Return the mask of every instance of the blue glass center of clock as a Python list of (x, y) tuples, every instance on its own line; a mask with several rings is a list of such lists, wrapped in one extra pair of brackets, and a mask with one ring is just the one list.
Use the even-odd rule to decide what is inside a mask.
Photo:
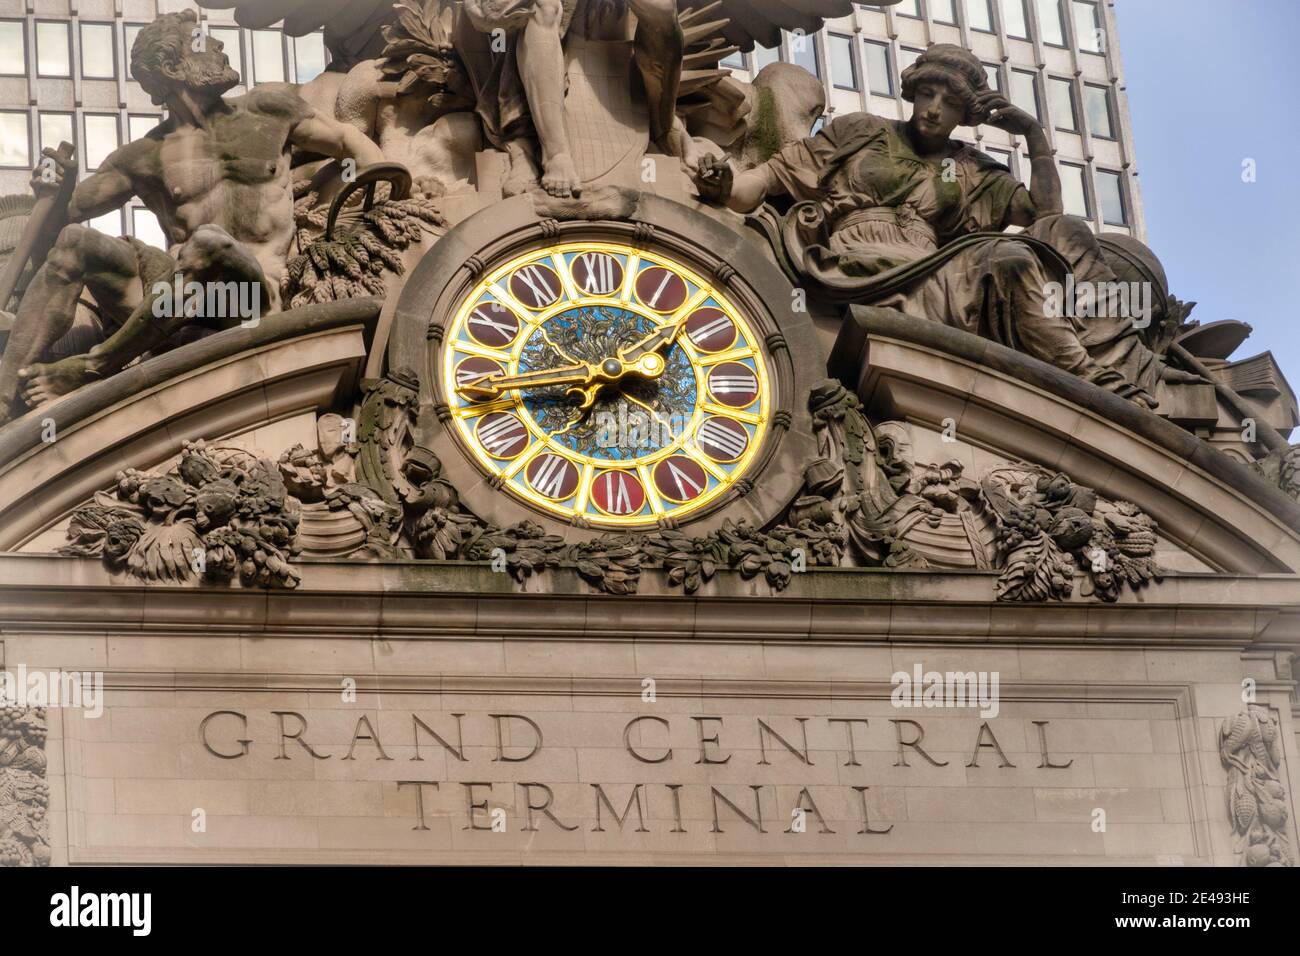
[[(649, 456), (675, 443), (689, 425), (698, 399), (695, 370), (685, 351), (675, 345), (664, 354), (666, 369), (657, 379), (631, 374), (602, 390), (594, 406), (583, 413), (563, 386), (522, 391), (524, 409), (555, 443), (572, 452), (599, 460), (626, 462)], [(648, 318), (630, 310), (613, 306), (578, 306), (555, 315), (532, 331), (520, 352), (518, 373), (557, 369), (583, 362), (599, 367), (653, 333), (658, 326)]]

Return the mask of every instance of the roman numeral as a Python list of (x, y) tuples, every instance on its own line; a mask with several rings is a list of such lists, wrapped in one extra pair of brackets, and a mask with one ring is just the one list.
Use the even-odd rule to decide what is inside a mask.
[(689, 337), (696, 343), (703, 343), (715, 336), (729, 331), (731, 327), (731, 320), (725, 316), (721, 316), (708, 323), (695, 329)]
[(582, 290), (585, 294), (606, 296), (613, 292), (618, 285), (617, 262), (612, 256), (598, 253), (587, 253), (578, 257), (575, 270), (581, 277)]
[[(688, 500), (699, 495), (703, 491), (703, 487), (699, 484), (688, 474), (677, 467), (672, 460), (668, 459), (665, 463), (678, 490), (678, 500)], [(689, 486), (693, 494), (688, 494), (685, 486)]]
[(509, 457), (521, 450), (527, 440), (527, 429), (517, 418), (507, 415), (480, 426), (476, 433), (484, 446), (494, 457), (503, 458)]
[(539, 307), (551, 304), (559, 298), (559, 290), (551, 287), (551, 276), (548, 271), (534, 265), (523, 268), (515, 274), (515, 278), (522, 282), (532, 293), (534, 298), (531, 304)]
[(568, 461), (558, 455), (548, 454), (542, 460), (532, 479), (533, 487), (542, 494), (552, 498), (559, 498), (563, 493), (563, 488), (568, 470)]
[(625, 515), (633, 512), (633, 506), (626, 476), (608, 472), (602, 478), (604, 487), (603, 489), (608, 511), (614, 514)]
[(711, 376), (709, 380), (710, 389), (717, 395), (728, 394), (745, 394), (757, 392), (758, 385), (756, 377), (751, 374), (728, 374), (724, 375)]
[(480, 383), (498, 373), (499, 369), (495, 369), (490, 371), (476, 371), (472, 369), (461, 366), (456, 371), (458, 388), (462, 388), (468, 385)]
[(723, 457), (730, 459), (738, 458), (745, 450), (748, 444), (747, 438), (738, 432), (723, 425), (716, 419), (708, 419), (701, 426), (698, 433), (699, 444), (707, 444), (721, 453)]
[(663, 280), (653, 295), (647, 300), (647, 304), (652, 308), (658, 308), (658, 304), (659, 300), (673, 278), (673, 274), (663, 269), (664, 275)]
[[(508, 340), (514, 338), (518, 328), (517, 324), (508, 313), (505, 321), (494, 320), (481, 306), (473, 310), (468, 320), (468, 325), (474, 326), (497, 333)], [(508, 311), (499, 304), (493, 304), (490, 308), (498, 314)]]

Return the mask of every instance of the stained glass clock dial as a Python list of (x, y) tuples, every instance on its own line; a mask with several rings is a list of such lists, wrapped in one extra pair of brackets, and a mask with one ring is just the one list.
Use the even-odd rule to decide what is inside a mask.
[(763, 340), (727, 296), (686, 266), (659, 253), (608, 242), (567, 242), (525, 253), (489, 271), (461, 302), (446, 326), (440, 361), (443, 396), (458, 443), (501, 490), (555, 517), (608, 528), (650, 527), (667, 517), (681, 521), (708, 508), (745, 477), (765, 439), (772, 415), (773, 387)]

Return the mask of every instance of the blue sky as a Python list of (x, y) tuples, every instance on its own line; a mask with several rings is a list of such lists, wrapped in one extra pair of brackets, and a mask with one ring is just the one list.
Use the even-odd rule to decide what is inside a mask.
[[(1192, 318), (1204, 323), (1229, 318), (1248, 322), (1256, 330), (1233, 358), (1273, 351), (1293, 387), (1300, 391), (1300, 299), (1295, 295), (1300, 266), (1300, 0), (1114, 0), (1134, 132), (1137, 163), (1148, 227), (1148, 241), (1168, 271), (1172, 292), (1181, 299), (1199, 302)], [(1242, 183), (1242, 162), (1248, 158), (1256, 161), (1257, 182)]]

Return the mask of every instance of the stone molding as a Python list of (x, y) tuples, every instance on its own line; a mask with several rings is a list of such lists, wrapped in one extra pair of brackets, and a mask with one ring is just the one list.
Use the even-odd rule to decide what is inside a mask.
[(245, 634), (268, 630), (285, 637), (544, 639), (692, 639), (704, 641), (961, 642), (1072, 645), (1278, 645), (1294, 643), (1300, 635), (1300, 578), (1279, 575), (1263, 578), (1173, 574), (1147, 589), (1141, 598), (1122, 597), (1116, 604), (999, 604), (995, 596), (996, 573), (816, 569), (796, 576), (784, 595), (754, 600), (756, 584), (722, 572), (695, 597), (673, 595), (664, 579), (661, 592), (615, 597), (592, 594), (576, 572), (559, 569), (551, 579), (552, 593), (523, 593), (506, 574), (494, 574), (485, 566), (438, 563), (309, 561), (297, 565), (303, 577), (296, 591), (267, 592), (252, 588), (145, 586), (114, 577), (98, 560), (28, 555), (0, 555), (0, 602), (6, 631), (137, 631), (146, 620), (161, 633)]
[[(1083, 381), (1009, 349), (937, 323), (908, 319), (897, 312), (854, 307), (831, 360), (832, 371), (848, 377), (874, 417), (906, 419), (941, 431), (945, 417), (955, 421), (958, 439), (1065, 473), (1103, 495), (1132, 502), (1157, 521), (1163, 534), (1211, 565), (1230, 573), (1261, 573), (1300, 570), (1300, 506), (1249, 469), (1172, 424)], [(856, 368), (868, 368), (858, 379)]]
[[(379, 310), (373, 299), (312, 307), (266, 320), (255, 329), (231, 329), (154, 359), (16, 422), (0, 432), (0, 461), (9, 460), (0, 471), (0, 549), (12, 550), (115, 482), (116, 472), (135, 467), (148, 468), (182, 452), (183, 441), (232, 435), (304, 410), (328, 410), (341, 395), (350, 395), (357, 385), (366, 354), (366, 341)], [(53, 419), (57, 441), (43, 444), (40, 435), (43, 418)]]

